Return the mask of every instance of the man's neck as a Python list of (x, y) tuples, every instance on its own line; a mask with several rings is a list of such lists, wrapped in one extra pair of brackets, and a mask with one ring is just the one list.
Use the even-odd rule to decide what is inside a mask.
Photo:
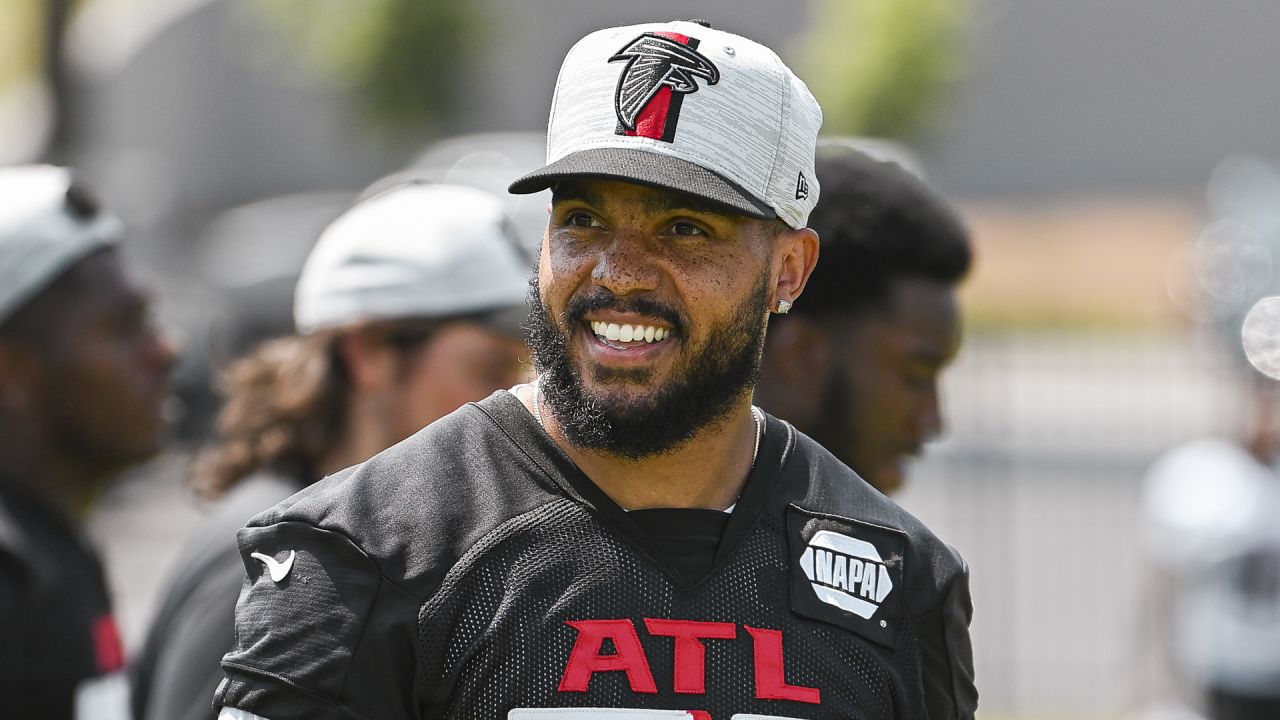
[(675, 508), (725, 509), (734, 504), (741, 493), (754, 461), (757, 433), (749, 396), (734, 406), (724, 418), (699, 431), (697, 435), (674, 451), (637, 460), (626, 459), (611, 454), (583, 449), (569, 442), (546, 403), (542, 401), (540, 412), (534, 404), (538, 399), (530, 387), (516, 394), (535, 417), (540, 417), (544, 429), (586, 475), (615, 502), (624, 509)]
[(356, 395), (348, 400), (345, 427), (337, 439), (317, 461), (315, 470), (321, 478), (367, 460), (396, 442), (398, 438), (390, 437), (388, 431), (390, 408), (388, 404), (379, 402), (379, 398), (370, 398)]
[(69, 461), (48, 451), (47, 447), (39, 443), (5, 443), (2, 450), (5, 460), (0, 472), (5, 481), (20, 492), (37, 499), (53, 508), (76, 526), (83, 522), (105, 479), (88, 472), (81, 464)]

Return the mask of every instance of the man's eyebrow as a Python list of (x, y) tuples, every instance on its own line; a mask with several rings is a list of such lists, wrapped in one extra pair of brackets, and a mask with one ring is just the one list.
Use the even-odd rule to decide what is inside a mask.
[(149, 312), (151, 303), (149, 295), (140, 289), (132, 287), (113, 288), (112, 291), (96, 300), (100, 308), (104, 308), (111, 314), (128, 315)]
[(651, 197), (646, 203), (649, 211), (670, 212), (684, 210), (707, 214), (733, 216), (738, 216), (734, 212), (722, 205), (698, 197), (690, 194), (672, 191), (664, 191)]
[(604, 202), (599, 192), (593, 191), (586, 183), (571, 181), (562, 181), (553, 187), (553, 202), (579, 201), (593, 207), (599, 207)]

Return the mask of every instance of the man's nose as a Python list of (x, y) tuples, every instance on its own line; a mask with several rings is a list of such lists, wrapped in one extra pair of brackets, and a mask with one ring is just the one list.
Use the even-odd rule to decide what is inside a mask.
[(176, 343), (170, 335), (157, 327), (151, 327), (146, 331), (147, 335), (145, 341), (144, 356), (148, 365), (163, 373), (168, 373), (176, 362), (178, 351)]
[(602, 245), (592, 275), (592, 282), (617, 296), (624, 296), (632, 293), (656, 290), (660, 283), (660, 272), (652, 252), (646, 248), (646, 239), (633, 234), (619, 233), (607, 243)]

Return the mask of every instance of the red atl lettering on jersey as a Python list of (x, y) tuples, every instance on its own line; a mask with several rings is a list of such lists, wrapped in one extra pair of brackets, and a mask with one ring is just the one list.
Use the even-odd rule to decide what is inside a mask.
[[(633, 693), (658, 693), (657, 688), (642, 645), (631, 620), (616, 620), (570, 621), (566, 623), (580, 631), (559, 686), (561, 692), (587, 692), (594, 672), (625, 671)], [(602, 654), (605, 640), (611, 641), (616, 651), (612, 654)]]
[[(636, 628), (631, 619), (570, 621), (566, 623), (579, 631), (558, 689), (563, 692), (588, 692), (592, 678), (596, 672), (625, 672), (633, 692), (653, 694), (658, 692), (648, 659)], [(738, 636), (736, 624), (728, 623), (644, 618), (645, 626), (650, 636), (674, 638), (675, 644), (673, 678), (673, 691), (682, 694), (706, 694), (706, 640), (735, 640)], [(744, 626), (753, 643), (755, 690), (757, 699), (784, 700), (813, 704), (821, 703), (821, 689), (786, 683), (782, 631)], [(606, 640), (613, 644), (613, 653), (603, 652)]]
[(645, 625), (651, 635), (665, 637), (673, 637), (675, 641), (673, 690), (677, 693), (694, 694), (706, 694), (705, 656), (706, 648), (703, 639), (735, 639), (738, 627), (732, 623), (687, 621), (645, 618)]
[(758, 698), (788, 700), (816, 704), (820, 704), (820, 689), (791, 685), (785, 681), (783, 638), (781, 631), (744, 626), (754, 641), (756, 692)]

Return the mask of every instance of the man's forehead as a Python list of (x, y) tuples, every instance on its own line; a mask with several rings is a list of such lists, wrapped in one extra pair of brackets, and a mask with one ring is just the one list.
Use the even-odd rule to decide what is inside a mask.
[(73, 283), (75, 303), (91, 308), (100, 305), (123, 306), (148, 303), (148, 293), (135, 282), (125, 271), (119, 255), (113, 248), (106, 248), (80, 261), (68, 273), (68, 279)]
[(913, 355), (922, 360), (944, 365), (955, 356), (961, 340), (962, 326), (956, 289), (953, 285), (924, 278), (899, 278), (890, 294), (892, 311), (890, 322), (908, 341)]
[(600, 207), (606, 204), (610, 198), (620, 195), (638, 197), (650, 210), (663, 211), (686, 210), (735, 218), (752, 219), (723, 205), (689, 193), (605, 177), (584, 177), (561, 180), (553, 186), (553, 202), (578, 201), (594, 207)]
[(953, 285), (924, 278), (900, 277), (892, 283), (883, 302), (854, 312), (842, 311), (832, 315), (839, 336), (853, 341), (854, 345), (874, 347), (890, 356), (905, 357), (943, 366), (955, 357), (962, 339), (962, 326), (956, 289)]

